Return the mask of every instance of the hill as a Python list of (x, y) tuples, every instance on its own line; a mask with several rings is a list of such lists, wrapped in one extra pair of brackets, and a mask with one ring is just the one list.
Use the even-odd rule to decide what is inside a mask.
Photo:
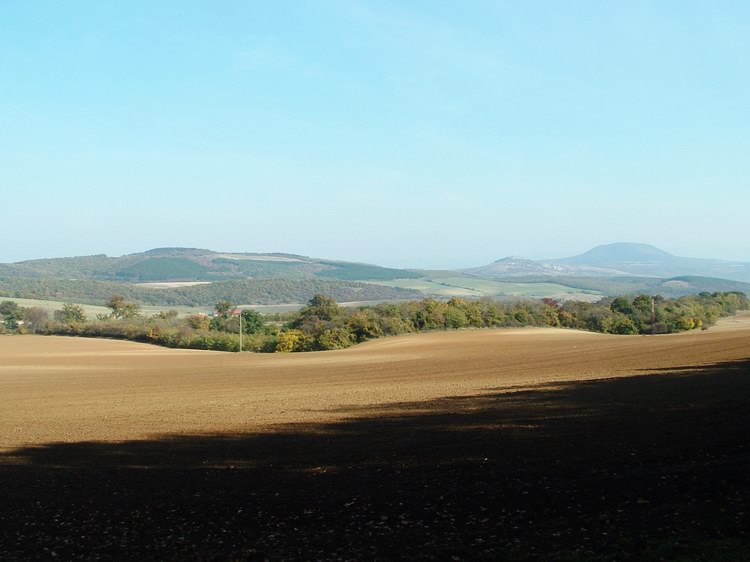
[(583, 275), (602, 276), (623, 274), (625, 273), (591, 265), (578, 265), (574, 266), (560, 263), (551, 263), (532, 260), (518, 256), (512, 256), (500, 259), (488, 265), (462, 270), (466, 273), (481, 277), (499, 279), (503, 279), (534, 276), (539, 275), (554, 277), (560, 276)]
[(746, 282), (750, 282), (750, 263), (710, 259), (678, 257), (648, 244), (616, 243), (596, 247), (581, 255), (555, 260), (549, 260), (547, 264), (568, 266), (573, 268), (592, 267), (610, 270), (612, 274), (622, 274), (665, 277), (683, 276), (685, 275), (720, 278)]
[(553, 260), (532, 260), (517, 256), (506, 257), (487, 265), (458, 271), (427, 271), (389, 268), (364, 263), (316, 258), (286, 253), (230, 253), (198, 248), (168, 247), (117, 257), (100, 255), (34, 260), (0, 265), (0, 297), (69, 301), (100, 305), (115, 293), (145, 305), (160, 306), (209, 306), (224, 299), (241, 304), (283, 304), (304, 302), (317, 293), (323, 293), (342, 301), (422, 299), (426, 296), (442, 299), (457, 297), (473, 299), (486, 297), (503, 299), (551, 297), (560, 300), (596, 300), (602, 296), (644, 293), (674, 297), (702, 292), (738, 291), (750, 294), (750, 263), (679, 257), (647, 244), (616, 243), (596, 247), (580, 255)]
[[(114, 293), (146, 305), (165, 306), (211, 306), (222, 299), (241, 304), (282, 304), (307, 302), (314, 294), (323, 293), (341, 302), (416, 299), (424, 297), (423, 293), (412, 289), (362, 282), (367, 281), (384, 282), (421, 277), (418, 273), (368, 264), (320, 259), (286, 253), (223, 253), (205, 249), (173, 247), (155, 249), (119, 257), (101, 255), (32, 260), (9, 264), (0, 264), (0, 297), (69, 301), (91, 304), (103, 304)], [(206, 283), (179, 287), (178, 283)]]
[(491, 279), (524, 278), (543, 276), (547, 282), (551, 279), (559, 283), (568, 284), (573, 280), (566, 278), (612, 278), (612, 285), (619, 285), (624, 277), (654, 278), (669, 279), (687, 276), (704, 278), (717, 280), (716, 286), (723, 284), (718, 280), (727, 280), (743, 283), (750, 283), (750, 263), (708, 259), (678, 257), (648, 244), (616, 243), (596, 247), (582, 254), (566, 258), (536, 261), (517, 257), (504, 258), (487, 265), (463, 270), (469, 274)]
[(614, 243), (596, 247), (580, 255), (568, 258), (553, 260), (553, 263), (560, 263), (574, 265), (586, 265), (602, 267), (609, 267), (613, 265), (632, 263), (668, 263), (680, 259), (666, 252), (648, 244), (626, 243)]
[(427, 296), (446, 299), (453, 297), (481, 298), (550, 297), (596, 300), (599, 294), (595, 291), (584, 291), (552, 283), (500, 283), (451, 271), (440, 272), (397, 269), (363, 263), (313, 258), (290, 253), (229, 253), (197, 248), (157, 248), (116, 258), (103, 255), (33, 260), (10, 264), (0, 264), (0, 297), (68, 301), (97, 305), (103, 305), (113, 293), (148, 306), (211, 306), (219, 300), (228, 300), (240, 304), (281, 304), (306, 302), (314, 294), (323, 293), (341, 302), (417, 299)]
[(27, 278), (50, 277), (73, 279), (89, 279), (109, 281), (145, 282), (194, 281), (218, 281), (236, 279), (307, 278), (311, 276), (352, 281), (418, 278), (419, 274), (406, 270), (387, 268), (369, 264), (335, 261), (281, 253), (223, 253), (210, 250), (193, 248), (157, 248), (145, 252), (116, 257), (101, 255), (33, 260), (9, 264), (0, 264), (0, 277), (23, 277)]
[(419, 291), (376, 284), (309, 277), (297, 279), (286, 278), (249, 280), (237, 279), (190, 286), (157, 289), (128, 283), (94, 280), (75, 280), (55, 278), (0, 278), (0, 299), (4, 297), (62, 301), (73, 301), (78, 303), (102, 305), (114, 294), (121, 294), (127, 299), (147, 305), (170, 307), (178, 306), (211, 307), (217, 302), (225, 300), (238, 304), (257, 304), (261, 305), (299, 303), (305, 303), (316, 294), (325, 294), (340, 302), (417, 299), (424, 296)]

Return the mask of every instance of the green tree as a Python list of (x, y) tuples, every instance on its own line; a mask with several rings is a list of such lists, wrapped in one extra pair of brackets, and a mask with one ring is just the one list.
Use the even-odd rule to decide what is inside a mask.
[(603, 319), (601, 325), (603, 331), (607, 333), (626, 335), (631, 335), (638, 334), (639, 332), (638, 328), (631, 318), (620, 312), (616, 312), (611, 315)]
[(215, 310), (216, 316), (226, 319), (235, 307), (235, 305), (229, 301), (225, 300), (221, 300), (215, 304)]
[(77, 324), (86, 322), (86, 317), (84, 309), (82, 306), (72, 303), (64, 303), (62, 310), (55, 311), (53, 315), (54, 319), (65, 324)]
[(320, 294), (316, 294), (308, 303), (308, 305), (300, 312), (303, 317), (317, 316), (319, 319), (329, 321), (337, 318), (340, 314), (340, 308), (337, 302), (333, 299), (327, 296)]
[(458, 329), (468, 325), (468, 320), (465, 313), (461, 308), (453, 306), (448, 306), (445, 311), (443, 316), (444, 318), (444, 325), (446, 329)]
[(253, 309), (244, 309), (241, 314), (243, 332), (247, 334), (254, 334), (263, 333), (265, 326), (265, 317)]
[(428, 298), (417, 304), (417, 308), (412, 317), (412, 322), (416, 329), (421, 330), (439, 329), (445, 326), (444, 312), (447, 307), (445, 303), (439, 302), (434, 299)]
[[(618, 312), (623, 314), (628, 315), (632, 314), (634, 310), (633, 306), (628, 298), (624, 297), (617, 297), (611, 302), (610, 309), (614, 312)], [(650, 306), (650, 303), (647, 305)]]
[(377, 313), (371, 309), (361, 309), (348, 319), (347, 324), (348, 331), (356, 341), (361, 342), (379, 337), (383, 335), (383, 331)]
[(531, 320), (531, 316), (530, 316), (528, 311), (524, 308), (519, 308), (513, 312), (513, 317), (517, 323), (523, 326), (529, 325)]
[(321, 350), (325, 350), (342, 349), (351, 346), (353, 342), (353, 337), (346, 328), (340, 327), (335, 327), (320, 334), (317, 339), (317, 348)]
[(22, 320), (23, 314), (23, 309), (16, 303), (12, 301), (3, 301), (0, 305), (0, 315), (2, 321), (1, 323), (10, 330), (17, 330), (19, 326), (19, 322)]
[(21, 314), (21, 308), (16, 302), (12, 301), (6, 301), (8, 300), (0, 302), (0, 315), (5, 316), (16, 314)]
[(120, 295), (112, 295), (106, 305), (106, 306), (112, 310), (111, 317), (121, 319), (133, 318), (140, 315), (140, 307), (137, 303), (127, 302), (124, 296)]
[(179, 315), (179, 311), (172, 309), (165, 311), (161, 311), (154, 316), (162, 320), (170, 321), (174, 321)]
[(13, 311), (5, 314), (4, 317), (4, 323), (7, 328), (11, 330), (17, 330), (22, 319), (22, 310), (19, 306), (18, 310)]

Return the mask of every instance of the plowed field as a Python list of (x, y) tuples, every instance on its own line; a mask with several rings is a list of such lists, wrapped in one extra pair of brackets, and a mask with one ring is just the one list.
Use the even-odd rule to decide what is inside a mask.
[(130, 342), (75, 338), (31, 336), (0, 337), (0, 445), (3, 449), (44, 442), (133, 439), (180, 432), (219, 432), (258, 429), (281, 423), (329, 421), (353, 415), (364, 407), (423, 401), (440, 397), (469, 395), (487, 391), (510, 390), (546, 383), (624, 376), (750, 358), (750, 315), (726, 320), (713, 330), (669, 336), (616, 336), (552, 329), (488, 330), (423, 334), (379, 340), (341, 351), (294, 354), (233, 354), (199, 351), (179, 351)]
[(727, 560), (747, 547), (750, 400), (747, 367), (750, 356), (750, 314), (727, 319), (708, 331), (666, 336), (615, 336), (550, 329), (489, 330), (423, 334), (378, 340), (342, 351), (287, 355), (239, 354), (172, 350), (128, 342), (56, 337), (0, 336), (0, 499), (6, 508), (0, 515), (0, 559), (305, 559), (524, 558), (580, 556), (598, 559), (636, 558), (661, 547), (668, 556), (694, 552)]

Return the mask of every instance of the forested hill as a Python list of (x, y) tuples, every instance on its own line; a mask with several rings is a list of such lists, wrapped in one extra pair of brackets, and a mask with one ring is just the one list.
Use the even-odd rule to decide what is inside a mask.
[(76, 280), (53, 278), (0, 278), (0, 297), (66, 301), (88, 304), (102, 304), (115, 293), (145, 305), (172, 306), (212, 306), (217, 302), (225, 300), (236, 303), (259, 304), (281, 304), (306, 302), (316, 294), (324, 292), (339, 302), (394, 300), (422, 298), (423, 294), (418, 291), (374, 284), (313, 277), (296, 279), (230, 280), (198, 285), (161, 289), (155, 289), (128, 283), (94, 280)]
[[(228, 253), (196, 248), (158, 248), (144, 252), (117, 257), (103, 255), (34, 260), (0, 265), (0, 297), (37, 299), (102, 305), (115, 293), (145, 305), (168, 306), (211, 306), (220, 299), (242, 304), (288, 304), (305, 302), (315, 294), (327, 294), (341, 302), (414, 299), (428, 297), (447, 299), (454, 297), (507, 299), (530, 296), (590, 300), (592, 296), (654, 294), (676, 297), (704, 292), (735, 291), (750, 293), (750, 285), (740, 279), (750, 277), (750, 264), (680, 258), (644, 244), (613, 244), (597, 247), (581, 255), (559, 260), (535, 261), (517, 257), (504, 258), (486, 266), (460, 271), (436, 271), (396, 269), (361, 263), (315, 258), (286, 253)], [(718, 272), (713, 276), (699, 275), (701, 271)]]
[(419, 278), (420, 275), (411, 271), (381, 267), (368, 264), (310, 258), (291, 254), (225, 253), (193, 248), (160, 248), (145, 252), (116, 257), (101, 255), (34, 260), (8, 264), (0, 264), (0, 277), (83, 279), (129, 282), (211, 281), (237, 279), (270, 279), (274, 278), (299, 279), (314, 277), (352, 281)]

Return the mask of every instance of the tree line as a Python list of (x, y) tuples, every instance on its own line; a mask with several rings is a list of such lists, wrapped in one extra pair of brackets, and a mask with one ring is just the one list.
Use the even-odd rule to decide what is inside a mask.
[(67, 303), (51, 316), (43, 309), (32, 307), (26, 308), (10, 301), (0, 302), (0, 332), (55, 334), (116, 338), (147, 342), (171, 347), (233, 351), (240, 350), (240, 325), (242, 325), (243, 350), (259, 352), (290, 352), (340, 349), (375, 338), (417, 332), (471, 328), (516, 327), (530, 326), (571, 328), (611, 334), (665, 334), (710, 327), (719, 319), (750, 308), (750, 302), (743, 292), (716, 292), (671, 299), (656, 296), (618, 297), (593, 303), (549, 299), (501, 302), (489, 299), (469, 300), (455, 298), (445, 301), (430, 299), (356, 307), (342, 307), (331, 297), (319, 294), (312, 297), (306, 306), (296, 312), (272, 315), (263, 315), (249, 308), (239, 310), (229, 299), (217, 302), (213, 316), (198, 314), (182, 317), (172, 309), (150, 317), (142, 315), (138, 304), (120, 295), (114, 295), (106, 302), (110, 312), (89, 320), (80, 304)]

